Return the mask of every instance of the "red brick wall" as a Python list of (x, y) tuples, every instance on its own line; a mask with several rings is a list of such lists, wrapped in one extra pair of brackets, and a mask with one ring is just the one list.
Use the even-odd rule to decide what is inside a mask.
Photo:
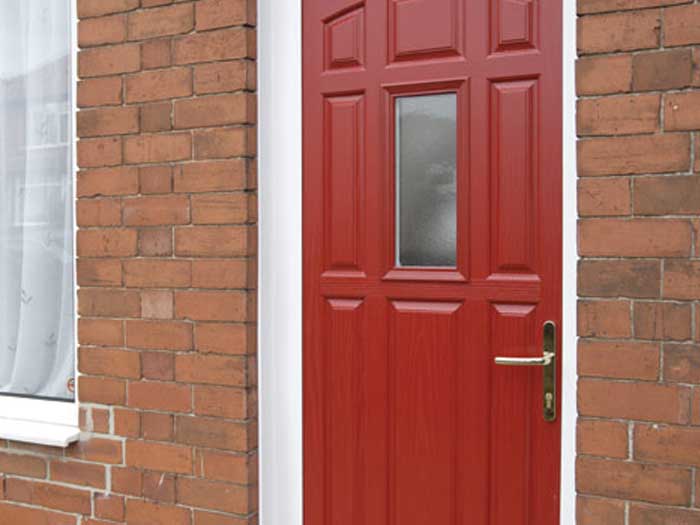
[(700, 72), (697, 67), (700, 53), (700, 5), (684, 0), (578, 0), (578, 45), (580, 57), (577, 64), (579, 204), (579, 323), (578, 458), (577, 462), (578, 524), (585, 525), (700, 523), (700, 483), (700, 388), (700, 316), (700, 310), (694, 300), (700, 299), (700, 240), (700, 184), (698, 152), (700, 119)]
[(78, 0), (79, 36), (78, 192), (79, 369), (83, 435), (80, 443), (64, 450), (0, 441), (0, 524), (103, 525), (116, 522), (137, 525), (238, 525), (254, 523), (257, 509), (256, 473), (255, 314), (255, 30), (255, 0)]

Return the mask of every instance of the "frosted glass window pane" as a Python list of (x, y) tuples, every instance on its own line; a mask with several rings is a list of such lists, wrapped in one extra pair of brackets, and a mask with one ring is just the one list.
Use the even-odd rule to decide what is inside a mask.
[(457, 101), (455, 94), (440, 94), (396, 98), (396, 118), (397, 239), (397, 262), (399, 266), (439, 266), (454, 267), (456, 263), (456, 124)]
[(73, 79), (71, 57), (71, 2), (49, 0), (1, 0), (0, 5), (0, 394), (67, 400), (75, 398), (69, 385), (75, 370), (73, 217), (72, 102)]

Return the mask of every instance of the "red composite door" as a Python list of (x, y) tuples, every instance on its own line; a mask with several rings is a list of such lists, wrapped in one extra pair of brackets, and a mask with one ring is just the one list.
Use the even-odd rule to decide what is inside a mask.
[(560, 1), (526, 0), (303, 0), (304, 214), (304, 525), (553, 525), (558, 522), (560, 439), (559, 397), (561, 294), (561, 9)]

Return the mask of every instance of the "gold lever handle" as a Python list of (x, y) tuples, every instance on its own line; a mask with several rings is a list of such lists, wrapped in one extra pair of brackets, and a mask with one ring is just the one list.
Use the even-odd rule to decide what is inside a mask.
[(550, 320), (543, 324), (543, 353), (541, 357), (495, 357), (494, 361), (496, 365), (514, 366), (543, 366), (543, 417), (546, 421), (551, 422), (556, 420), (556, 324)]

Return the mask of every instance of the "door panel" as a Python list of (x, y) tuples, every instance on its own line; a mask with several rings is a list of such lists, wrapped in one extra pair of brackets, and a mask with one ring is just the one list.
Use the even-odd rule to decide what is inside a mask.
[(558, 496), (560, 423), (543, 420), (542, 368), (495, 366), (495, 356), (537, 357), (542, 354), (542, 323), (561, 320), (561, 6), (534, 0), (303, 0), (304, 161), (304, 525), (431, 525), (435, 523), (461, 525), (554, 525), (558, 520)]

